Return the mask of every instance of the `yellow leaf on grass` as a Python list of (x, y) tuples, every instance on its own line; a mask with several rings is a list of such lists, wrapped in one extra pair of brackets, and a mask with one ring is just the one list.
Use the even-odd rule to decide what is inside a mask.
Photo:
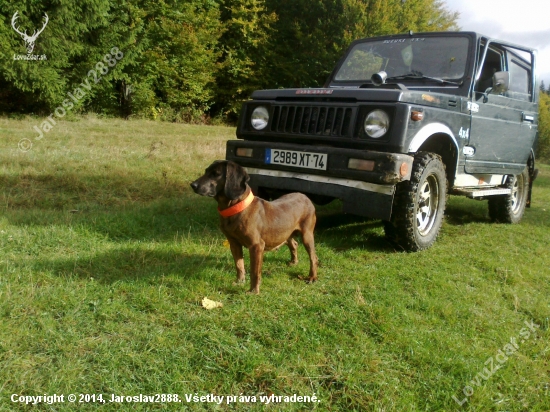
[(230, 248), (229, 242), (230, 241), (226, 240), (223, 242), (223, 246), (226, 248)]
[(220, 307), (220, 308), (224, 306), (223, 305), (221, 302), (217, 302), (209, 299), (205, 297), (202, 301), (202, 305), (205, 309), (209, 310), (214, 309)]

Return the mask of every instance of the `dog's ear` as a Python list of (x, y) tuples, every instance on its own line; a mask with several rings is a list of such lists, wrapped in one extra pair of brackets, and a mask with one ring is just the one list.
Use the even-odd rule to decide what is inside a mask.
[(215, 170), (217, 165), (219, 168), (219, 172), (223, 172), (221, 163), (223, 163), (226, 161), (222, 160), (215, 160), (215, 161), (205, 169), (205, 174), (206, 174)]
[(224, 188), (225, 195), (228, 199), (233, 200), (237, 199), (240, 196), (246, 191), (246, 185), (250, 178), (246, 171), (239, 165), (233, 162), (228, 161), (226, 167), (226, 171), (225, 190)]

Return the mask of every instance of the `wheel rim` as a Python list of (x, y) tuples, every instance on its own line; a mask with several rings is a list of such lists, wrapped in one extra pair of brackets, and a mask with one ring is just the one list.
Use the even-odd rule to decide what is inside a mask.
[(521, 205), (521, 200), (522, 192), (521, 188), (523, 187), (523, 175), (518, 175), (515, 179), (512, 189), (511, 196), (511, 207), (512, 213), (516, 214), (519, 212)]
[(419, 191), (417, 214), (416, 215), (418, 232), (423, 236), (425, 236), (429, 233), (433, 226), (437, 215), (437, 211), (439, 200), (439, 187), (437, 179), (434, 175), (430, 175), (423, 183)]

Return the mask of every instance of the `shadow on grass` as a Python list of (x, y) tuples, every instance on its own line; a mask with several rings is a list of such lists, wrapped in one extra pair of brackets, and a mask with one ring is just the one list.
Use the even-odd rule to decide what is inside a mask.
[[(184, 238), (199, 243), (203, 237), (222, 237), (215, 202), (211, 199), (198, 196), (192, 193), (185, 181), (176, 182), (160, 179), (143, 179), (135, 175), (111, 176), (51, 175), (38, 178), (5, 178), (3, 192), (9, 208), (5, 214), (9, 223), (22, 226), (69, 226), (73, 228), (82, 227), (91, 232), (99, 234), (113, 241), (122, 242), (126, 240), (168, 242)], [(381, 221), (342, 213), (337, 202), (318, 209), (318, 219), (315, 233), (316, 241), (337, 251), (360, 249), (394, 254), (395, 249), (384, 237)], [(472, 223), (490, 223), (487, 212), (487, 203), (466, 199), (451, 197), (446, 212), (446, 223), (457, 226)], [(103, 267), (100, 261), (122, 260), (113, 264), (113, 271), (104, 270), (102, 276), (106, 279), (126, 276), (124, 267), (120, 264), (130, 252), (119, 250), (109, 255), (98, 256), (90, 261), (96, 266)], [(193, 258), (187, 263), (182, 262), (176, 253), (166, 253), (161, 259), (193, 266), (196, 262)], [(141, 276), (147, 276), (147, 269), (128, 261), (126, 265)], [(56, 272), (69, 272), (76, 263), (72, 261), (63, 266), (63, 261), (56, 265)], [(158, 270), (166, 270), (176, 273), (188, 273), (183, 269), (177, 269), (174, 262), (172, 267), (162, 264)], [(86, 274), (86, 262), (76, 262), (77, 274)], [(548, 219), (534, 220), (526, 224), (549, 225)]]
[(487, 202), (484, 200), (481, 204), (476, 201), (467, 198), (468, 203), (471, 205), (450, 201), (445, 211), (445, 221), (452, 225), (458, 226), (471, 223), (491, 223), (491, 220), (489, 219), (487, 209), (488, 209)]
[(96, 282), (110, 284), (120, 281), (152, 282), (164, 276), (168, 276), (190, 280), (203, 280), (211, 277), (214, 269), (218, 269), (228, 272), (234, 272), (227, 259), (221, 259), (205, 249), (204, 254), (192, 254), (180, 252), (176, 250), (152, 250), (144, 248), (124, 248), (117, 249), (87, 257), (72, 259), (37, 259), (32, 265), (33, 271), (48, 271), (59, 277), (75, 277), (83, 279), (93, 278)]
[[(474, 223), (478, 223), (494, 225), (508, 225), (505, 223), (497, 223), (492, 221), (489, 216), (488, 209), (488, 204), (487, 200), (479, 201), (463, 198), (451, 198), (445, 212), (445, 222), (454, 226), (459, 226)], [(550, 220), (540, 210), (544, 205), (534, 197), (531, 208), (526, 208), (525, 213), (519, 225), (538, 226), (550, 226)]]
[(75, 228), (82, 227), (91, 232), (106, 236), (109, 240), (118, 241), (138, 240), (143, 241), (165, 241), (185, 237), (199, 237), (206, 234), (220, 233), (219, 228), (219, 220), (215, 204), (211, 199), (188, 196), (169, 199), (164, 199), (148, 203), (136, 203), (124, 206), (83, 210), (59, 210), (25, 209), (11, 210), (4, 215), (10, 224), (21, 226), (69, 226)]
[(381, 230), (383, 223), (379, 220), (375, 220), (368, 218), (335, 211), (328, 213), (319, 213), (316, 226), (316, 241), (324, 244), (338, 251), (342, 251), (354, 249), (365, 249), (390, 253), (394, 251), (393, 247), (385, 238)]
[(66, 171), (55, 173), (35, 175), (8, 175), (0, 176), (0, 197), (2, 205), (8, 205), (11, 209), (30, 208), (38, 208), (44, 210), (56, 210), (73, 209), (86, 210), (90, 208), (98, 209), (102, 208), (106, 209), (122, 207), (136, 203), (146, 203), (160, 199), (175, 198), (190, 192), (189, 183), (183, 176), (170, 176), (164, 171), (154, 171), (155, 177), (147, 177), (137, 174), (124, 174), (119, 171), (113, 171), (99, 170), (97, 175)]

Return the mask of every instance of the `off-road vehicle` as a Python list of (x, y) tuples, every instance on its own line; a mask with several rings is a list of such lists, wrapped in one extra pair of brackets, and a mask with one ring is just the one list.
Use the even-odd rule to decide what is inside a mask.
[(251, 100), (244, 103), (237, 130), (238, 140), (227, 141), (226, 158), (246, 167), (250, 177), (250, 185), (259, 195), (269, 198), (290, 191), (303, 192), (320, 205), (336, 198), (342, 200), (345, 212), (384, 220), (386, 237), (407, 251), (423, 250), (433, 244), (441, 227), (448, 194), (488, 200), (489, 217), (496, 222), (518, 223), (530, 203), (532, 183), (536, 175), (533, 145), (536, 139), (538, 116), (538, 89), (535, 76), (536, 52), (532, 49), (471, 32), (439, 32), (410, 34), (361, 39), (352, 43), (322, 88), (264, 90), (253, 92)]

